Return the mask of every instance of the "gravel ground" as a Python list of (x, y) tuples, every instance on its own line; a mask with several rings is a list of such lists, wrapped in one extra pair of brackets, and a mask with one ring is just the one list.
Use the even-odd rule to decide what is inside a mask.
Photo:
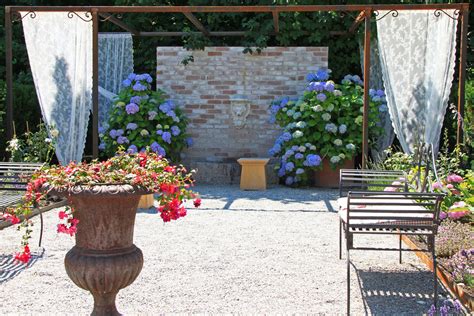
[[(235, 186), (201, 186), (196, 189), (203, 197), (202, 209), (190, 211), (187, 217), (171, 224), (163, 224), (152, 210), (139, 210), (135, 228), (135, 244), (143, 250), (145, 262), (142, 272), (133, 284), (119, 293), (116, 303), (120, 312), (133, 315), (144, 314), (205, 313), (286, 314), (303, 313), (335, 315), (345, 313), (346, 295), (346, 261), (338, 259), (338, 218), (334, 210), (337, 191), (329, 191), (272, 187), (264, 192), (242, 192)], [(63, 264), (64, 255), (74, 244), (73, 238), (55, 233), (58, 209), (45, 214), (46, 231), (43, 242), (44, 249), (33, 248), (36, 256), (26, 269), (21, 265), (13, 264), (10, 254), (16, 250), (20, 237), (13, 226), (0, 231), (0, 291), (3, 295), (0, 305), (0, 314), (87, 314), (91, 312), (92, 296), (74, 285), (67, 277)], [(431, 275), (412, 253), (404, 253), (404, 263), (399, 265), (397, 253), (363, 251), (351, 253), (352, 314), (401, 315), (419, 315), (426, 312), (431, 304), (432, 286)], [(376, 239), (370, 236), (355, 238), (356, 245), (369, 244), (397, 247), (397, 239), (392, 236)], [(38, 240), (39, 224), (35, 230), (32, 243)]]

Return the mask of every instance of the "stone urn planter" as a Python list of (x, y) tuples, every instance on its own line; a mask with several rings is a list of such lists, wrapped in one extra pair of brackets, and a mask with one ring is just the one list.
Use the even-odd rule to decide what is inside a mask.
[(314, 172), (313, 185), (317, 187), (332, 188), (338, 188), (339, 186), (340, 169), (350, 169), (354, 168), (354, 159), (344, 161), (343, 164), (334, 169), (331, 168), (330, 161), (326, 158), (322, 160), (322, 169)]
[(98, 185), (90, 187), (75, 187), (57, 193), (67, 197), (70, 204), (74, 209), (74, 218), (78, 219), (76, 238), (76, 244), (65, 256), (65, 266), (68, 276), (77, 286), (90, 292), (94, 298), (94, 307), (91, 315), (120, 315), (115, 304), (116, 294), (122, 289), (133, 283), (141, 271), (143, 264), (143, 252), (133, 244), (133, 237), (136, 212), (141, 195), (149, 193), (129, 185)]

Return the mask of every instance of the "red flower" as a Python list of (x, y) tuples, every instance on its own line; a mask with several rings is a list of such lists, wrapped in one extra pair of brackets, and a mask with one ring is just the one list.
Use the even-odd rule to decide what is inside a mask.
[(201, 203), (201, 199), (199, 198), (198, 198), (194, 200), (194, 205), (196, 208), (200, 207)]
[(15, 256), (15, 260), (17, 260), (24, 263), (28, 263), (31, 258), (31, 255), (30, 250), (28, 245), (25, 245), (22, 253), (17, 253)]
[(34, 179), (33, 185), (35, 189), (36, 192), (39, 192), (42, 186), (46, 181), (46, 179), (44, 178), (39, 178), (35, 180)]
[(176, 170), (175, 166), (166, 166), (164, 169), (165, 172), (175, 173)]
[(16, 224), (20, 223), (20, 219), (16, 216), (13, 214), (5, 213), (2, 215), (2, 219), (6, 221), (8, 221), (7, 220), (11, 222), (11, 224)]

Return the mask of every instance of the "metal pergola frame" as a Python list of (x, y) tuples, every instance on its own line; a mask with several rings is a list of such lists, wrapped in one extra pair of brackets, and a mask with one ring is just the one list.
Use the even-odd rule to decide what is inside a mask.
[[(268, 13), (272, 15), (275, 35), (279, 32), (279, 13), (286, 12), (359, 12), (348, 32), (352, 34), (363, 21), (365, 26), (364, 39), (364, 99), (362, 156), (362, 168), (365, 168), (368, 155), (368, 121), (369, 97), (369, 80), (365, 80), (370, 77), (370, 46), (371, 26), (370, 22), (373, 14), (379, 19), (383, 18), (388, 14), (397, 17), (398, 11), (409, 10), (431, 10), (436, 17), (444, 13), (451, 18), (460, 20), (460, 50), (458, 77), (458, 93), (457, 144), (461, 144), (463, 136), (462, 129), (464, 111), (467, 43), (469, 3), (457, 3), (455, 4), (405, 4), (383, 5), (368, 4), (360, 5), (317, 5), (259, 6), (5, 6), (6, 69), (6, 83), (7, 87), (6, 106), (6, 129), (7, 139), (11, 139), (13, 135), (13, 112), (12, 21), (27, 18), (35, 18), (37, 12), (67, 12), (70, 18), (78, 16), (76, 12), (87, 12), (84, 22), (93, 22), (93, 81), (92, 96), (93, 132), (92, 150), (94, 159), (98, 157), (98, 60), (98, 38), (100, 17), (105, 21), (109, 21), (135, 36), (184, 36), (189, 32), (143, 32), (135, 29), (117, 18), (114, 14), (133, 13), (182, 13), (195, 26), (198, 31), (206, 36), (243, 36), (246, 32), (240, 31), (209, 31), (192, 13)], [(380, 11), (390, 11), (385, 15), (378, 17)], [(445, 10), (454, 10), (454, 16), (449, 15)], [(333, 32), (333, 34), (344, 34), (344, 32)], [(28, 12), (22, 16), (19, 12)]]

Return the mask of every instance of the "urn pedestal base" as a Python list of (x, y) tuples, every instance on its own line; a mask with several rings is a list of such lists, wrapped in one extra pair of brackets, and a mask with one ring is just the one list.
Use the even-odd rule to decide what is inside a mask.
[(143, 266), (143, 255), (140, 249), (134, 245), (126, 249), (108, 250), (90, 250), (81, 248), (74, 246), (67, 254), (65, 258), (65, 265), (66, 271), (71, 280), (79, 287), (91, 292), (94, 298), (94, 307), (92, 315), (120, 315), (115, 304), (115, 298), (120, 289), (124, 288), (131, 284), (138, 276)]

